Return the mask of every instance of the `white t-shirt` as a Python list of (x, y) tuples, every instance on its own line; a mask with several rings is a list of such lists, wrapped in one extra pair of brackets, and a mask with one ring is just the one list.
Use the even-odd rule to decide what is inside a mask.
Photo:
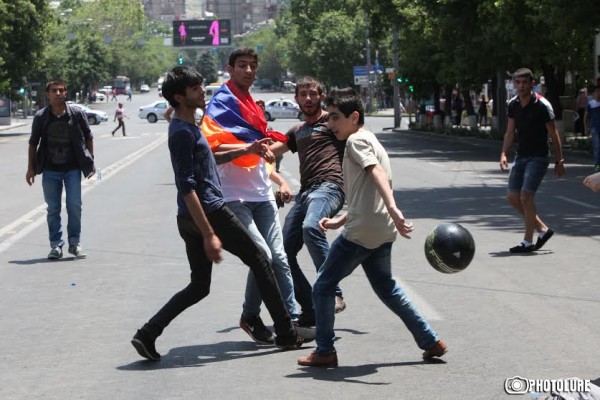
[(347, 140), (343, 162), (344, 187), (348, 207), (346, 224), (342, 233), (346, 239), (369, 249), (373, 249), (396, 239), (397, 233), (394, 223), (385, 206), (383, 199), (379, 194), (373, 181), (364, 169), (369, 166), (379, 164), (387, 173), (390, 187), (392, 187), (390, 162), (387, 153), (373, 133), (361, 129), (355, 133), (350, 135)]
[(233, 201), (241, 201), (260, 202), (274, 200), (271, 183), (267, 169), (263, 159), (261, 159), (259, 165), (253, 168), (245, 168), (237, 166), (230, 162), (218, 165), (218, 171), (221, 182), (223, 196), (226, 202)]

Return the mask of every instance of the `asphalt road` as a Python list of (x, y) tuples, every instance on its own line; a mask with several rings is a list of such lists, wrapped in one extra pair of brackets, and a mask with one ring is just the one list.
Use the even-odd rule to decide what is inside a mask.
[[(392, 161), (395, 197), (400, 209), (417, 227), (411, 240), (399, 239), (393, 247), (394, 273), (450, 349), (441, 362), (425, 363), (404, 325), (375, 297), (361, 269), (342, 282), (348, 308), (336, 317), (337, 348), (341, 367), (331, 371), (296, 366), (296, 358), (313, 350), (312, 344), (292, 353), (255, 345), (238, 326), (247, 269), (231, 255), (213, 269), (212, 295), (174, 320), (156, 344), (163, 361), (153, 363), (141, 360), (128, 341), (134, 333), (169, 297), (187, 283), (189, 271), (183, 245), (175, 225), (175, 189), (166, 145), (166, 122), (151, 124), (137, 118), (137, 106), (153, 101), (155, 93), (134, 96), (133, 103), (126, 103), (128, 137), (111, 137), (112, 121), (93, 127), (97, 159), (103, 177), (85, 182), (82, 243), (89, 255), (85, 261), (69, 257), (49, 263), (45, 211), (39, 177), (31, 188), (25, 182), (28, 126), (0, 133), (1, 202), (0, 213), (0, 399), (294, 399), (317, 398), (342, 399), (484, 399), (511, 398), (504, 391), (504, 380), (517, 376), (533, 379), (556, 379), (575, 376), (594, 381), (600, 378), (596, 349), (600, 346), (599, 285), (600, 195), (587, 191), (580, 183), (591, 168), (586, 156), (567, 153), (567, 178), (558, 180), (549, 173), (537, 197), (538, 211), (556, 233), (543, 250), (529, 255), (510, 255), (507, 250), (521, 239), (522, 223), (505, 201), (506, 176), (498, 169), (499, 143), (463, 138), (381, 130), (392, 125), (392, 118), (367, 118), (367, 126), (377, 133)], [(454, 275), (442, 275), (427, 264), (423, 250), (424, 238), (438, 223), (457, 221), (472, 232), (478, 249), (469, 269)], [(285, 154), (282, 174), (298, 189), (297, 156)], [(300, 259), (311, 279), (315, 278), (307, 252), (303, 250)], [(296, 121), (279, 119), (270, 125), (283, 132)], [(114, 102), (97, 106), (112, 113)], [(263, 318), (271, 322), (265, 309)], [(277, 94), (264, 94), (266, 100)]]

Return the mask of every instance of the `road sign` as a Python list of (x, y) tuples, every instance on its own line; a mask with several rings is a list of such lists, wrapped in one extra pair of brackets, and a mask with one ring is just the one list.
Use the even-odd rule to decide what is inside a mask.
[(368, 85), (369, 82), (368, 77), (367, 75), (360, 75), (356, 76), (355, 74), (354, 79), (354, 84), (357, 85)]
[(173, 21), (173, 46), (178, 47), (207, 46), (231, 46), (231, 29), (230, 20), (226, 19), (218, 20), (179, 20)]

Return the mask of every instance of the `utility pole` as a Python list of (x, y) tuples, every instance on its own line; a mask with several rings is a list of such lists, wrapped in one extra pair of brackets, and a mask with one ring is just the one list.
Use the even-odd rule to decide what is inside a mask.
[[(396, 79), (393, 79), (393, 96), (394, 118), (394, 128), (400, 128), (401, 123), (400, 100), (400, 90), (398, 82)], [(399, 72), (398, 39), (398, 29), (396, 23), (392, 27), (392, 34), (393, 68), (395, 73), (395, 77)]]

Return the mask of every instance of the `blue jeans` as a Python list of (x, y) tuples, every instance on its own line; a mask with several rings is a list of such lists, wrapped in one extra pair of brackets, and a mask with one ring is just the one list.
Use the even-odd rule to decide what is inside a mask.
[(595, 165), (596, 165), (600, 164), (600, 127), (597, 127), (591, 126), (589, 127), (592, 143), (592, 147), (593, 161)]
[(81, 225), (82, 204), (81, 191), (81, 170), (75, 169), (64, 172), (46, 170), (42, 173), (42, 185), (45, 201), (47, 204), (47, 220), (49, 231), (49, 240), (52, 247), (58, 246), (63, 247), (61, 216), (63, 184), (66, 192), (66, 207), (68, 218), (67, 226), (68, 242), (69, 245), (76, 245), (80, 243)]
[(334, 352), (335, 288), (342, 279), (351, 274), (356, 267), (361, 264), (370, 283), (376, 294), (389, 309), (400, 317), (413, 336), (417, 344), (421, 349), (426, 350), (432, 347), (438, 339), (437, 335), (419, 312), (403, 290), (393, 278), (391, 272), (391, 255), (392, 243), (386, 243), (375, 249), (368, 249), (339, 236), (332, 244), (328, 257), (319, 272), (313, 290), (313, 298), (315, 306), (316, 320), (316, 333), (317, 353), (324, 354)]
[[(227, 203), (228, 208), (233, 212), (250, 233), (252, 238), (266, 253), (271, 261), (274, 274), (287, 310), (293, 320), (297, 319), (298, 315), (294, 292), (294, 287), (292, 277), (283, 245), (282, 233), (277, 209), (274, 199), (273, 201), (251, 202), (232, 201)], [(249, 270), (243, 307), (243, 314), (250, 317), (259, 315), (262, 297), (257, 285), (253, 272)]]
[[(343, 190), (340, 186), (329, 182), (323, 182), (298, 194), (292, 207), (286, 217), (283, 229), (284, 245), (293, 279), (296, 299), (301, 306), (302, 312), (310, 316), (314, 313), (312, 298), (312, 288), (306, 277), (302, 271), (296, 257), (305, 243), (317, 272), (325, 260), (329, 251), (329, 244), (325, 235), (318, 230), (318, 221), (325, 217), (332, 218), (340, 211), (344, 203), (345, 198)], [(342, 297), (342, 291), (338, 287), (335, 294)]]

